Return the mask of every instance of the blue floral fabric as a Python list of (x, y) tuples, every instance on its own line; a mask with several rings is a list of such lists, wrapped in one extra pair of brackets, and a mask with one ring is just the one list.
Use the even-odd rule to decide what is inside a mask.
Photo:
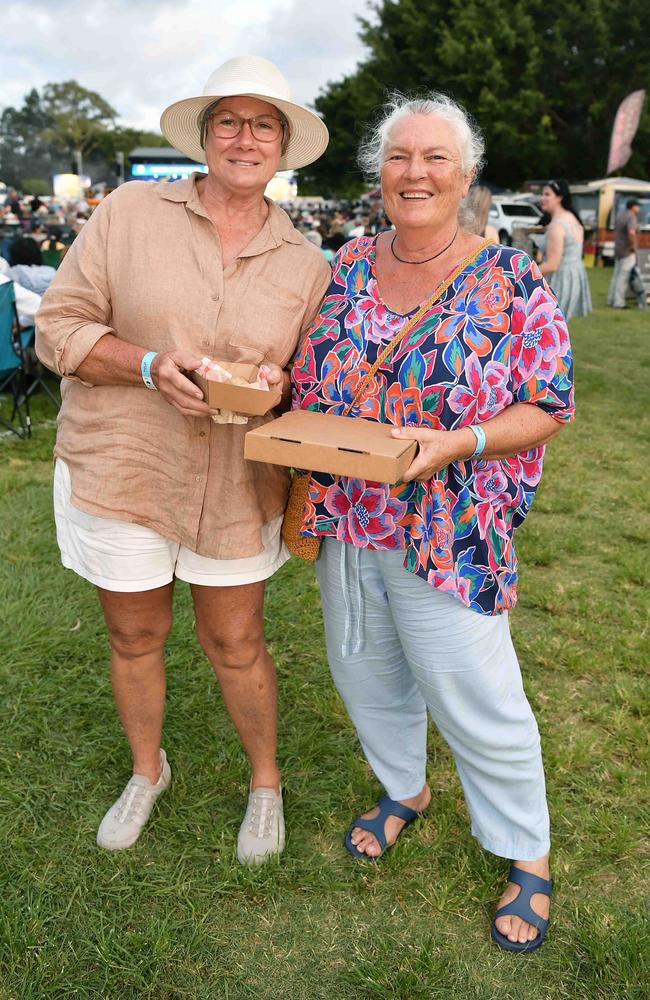
[[(574, 413), (571, 352), (565, 320), (553, 295), (531, 258), (516, 249), (488, 244), (462, 266), (424, 316), (377, 371), (349, 416), (406, 426), (449, 430), (487, 421), (517, 401), (538, 405), (559, 421), (570, 421)], [(516, 601), (517, 563), (512, 534), (526, 517), (542, 474), (543, 446), (500, 460), (454, 461), (428, 481), (389, 485), (317, 473), (312, 476), (302, 533), (336, 538), (362, 547), (404, 550), (404, 567), (481, 614), (494, 614), (513, 607)], [(319, 313), (303, 341), (293, 368), (293, 406), (341, 415), (383, 347), (409, 318), (391, 311), (381, 300), (375, 273), (375, 241), (364, 236), (345, 245), (334, 260), (332, 280)]]

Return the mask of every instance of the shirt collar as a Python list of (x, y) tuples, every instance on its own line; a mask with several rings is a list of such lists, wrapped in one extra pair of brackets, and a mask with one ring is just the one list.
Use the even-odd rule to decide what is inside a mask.
[(160, 181), (156, 183), (156, 190), (158, 195), (165, 200), (176, 202), (189, 202), (193, 193), (198, 198), (198, 193), (196, 190), (196, 182), (200, 177), (204, 176), (202, 172), (196, 171), (191, 174), (187, 179), (170, 182), (171, 181)]
[[(303, 237), (295, 228), (288, 215), (268, 197), (266, 201), (269, 208), (269, 214), (264, 226), (240, 256), (252, 256), (278, 246), (285, 242), (300, 245), (303, 241)], [(206, 175), (198, 171), (192, 173), (188, 179), (171, 182), (158, 182), (157, 192), (160, 197), (166, 200), (179, 203), (186, 203), (188, 208), (196, 213), (205, 217), (206, 213), (200, 200), (197, 187), (197, 181)]]

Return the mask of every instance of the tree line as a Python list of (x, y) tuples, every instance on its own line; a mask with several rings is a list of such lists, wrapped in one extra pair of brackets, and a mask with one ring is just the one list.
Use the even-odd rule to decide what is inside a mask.
[[(573, 181), (598, 178), (605, 174), (612, 124), (620, 101), (631, 91), (644, 88), (650, 93), (650, 0), (480, 0), (385, 0), (371, 4), (373, 19), (360, 19), (360, 34), (369, 54), (353, 73), (327, 86), (315, 100), (315, 107), (327, 123), (332, 140), (323, 158), (301, 172), (301, 191), (357, 194), (364, 184), (356, 163), (356, 148), (367, 124), (373, 121), (388, 89), (397, 89), (404, 93), (442, 90), (461, 102), (477, 120), (486, 138), (487, 161), (483, 177), (498, 186), (516, 188), (527, 179), (565, 177)], [(650, 178), (650, 100), (646, 104), (625, 175)]]
[(86, 89), (74, 80), (57, 83), (47, 83), (40, 93), (35, 87), (26, 95), (21, 108), (5, 107), (0, 116), (0, 180), (27, 193), (50, 193), (52, 176), (57, 173), (77, 172), (77, 154), (81, 154), (84, 170), (95, 179), (115, 181), (117, 152), (127, 155), (136, 146), (166, 146), (166, 141), (160, 133), (144, 131), (116, 125), (118, 114), (98, 93)]
[[(330, 129), (331, 142), (323, 158), (299, 172), (299, 191), (337, 196), (357, 195), (366, 185), (356, 163), (356, 149), (365, 129), (375, 118), (389, 89), (415, 94), (434, 89), (444, 91), (466, 105), (484, 132), (488, 153), (483, 178), (501, 187), (518, 187), (524, 180), (563, 177), (576, 181), (604, 176), (612, 125), (619, 102), (631, 91), (644, 88), (650, 92), (650, 0), (466, 0), (379, 0), (371, 4), (373, 19), (360, 19), (360, 33), (368, 55), (354, 72), (322, 89), (314, 104)], [(161, 134), (116, 126), (117, 112), (98, 94), (85, 89), (74, 80), (30, 90), (21, 108), (6, 107), (0, 116), (0, 179), (17, 187), (34, 177), (47, 184), (53, 173), (70, 171), (78, 149), (94, 179), (113, 172), (117, 151), (127, 154), (135, 146), (167, 145)], [(626, 174), (650, 179), (650, 100), (646, 102)]]

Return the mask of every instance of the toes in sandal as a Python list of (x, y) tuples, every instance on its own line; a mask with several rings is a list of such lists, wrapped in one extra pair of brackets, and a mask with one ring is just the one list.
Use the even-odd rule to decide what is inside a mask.
[[(491, 930), (491, 937), (501, 948), (513, 952), (531, 952), (540, 947), (545, 938), (548, 926), (548, 921), (541, 917), (532, 909), (531, 902), (532, 896), (536, 893), (541, 893), (550, 897), (553, 886), (552, 880), (547, 880), (518, 868), (512, 865), (509, 872), (508, 880), (520, 886), (520, 892), (516, 898), (496, 911)], [(516, 916), (534, 926), (538, 929), (538, 934), (532, 941), (520, 942), (512, 942), (496, 928), (496, 920), (504, 916)]]
[[(404, 820), (404, 825), (398, 834), (398, 838), (406, 827), (422, 814), (385, 795), (378, 802), (379, 811), (377, 816), (371, 819), (360, 817), (351, 824), (345, 835), (345, 846), (349, 853), (357, 859), (369, 861), (378, 861), (393, 845), (387, 845), (385, 833), (385, 823), (388, 817), (393, 816)], [(358, 850), (351, 840), (351, 835), (354, 828), (360, 828), (373, 834), (376, 838), (381, 849), (381, 854), (377, 856), (372, 856)]]

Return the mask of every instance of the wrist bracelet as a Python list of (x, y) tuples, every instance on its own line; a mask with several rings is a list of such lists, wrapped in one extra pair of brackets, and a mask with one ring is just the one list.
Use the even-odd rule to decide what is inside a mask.
[(471, 425), (469, 428), (473, 433), (476, 439), (476, 446), (473, 452), (470, 456), (470, 459), (477, 458), (482, 454), (486, 444), (486, 436), (483, 428), (479, 425)]
[(143, 382), (148, 389), (157, 390), (157, 388), (151, 376), (151, 364), (159, 352), (151, 351), (144, 355), (141, 361), (141, 374)]

